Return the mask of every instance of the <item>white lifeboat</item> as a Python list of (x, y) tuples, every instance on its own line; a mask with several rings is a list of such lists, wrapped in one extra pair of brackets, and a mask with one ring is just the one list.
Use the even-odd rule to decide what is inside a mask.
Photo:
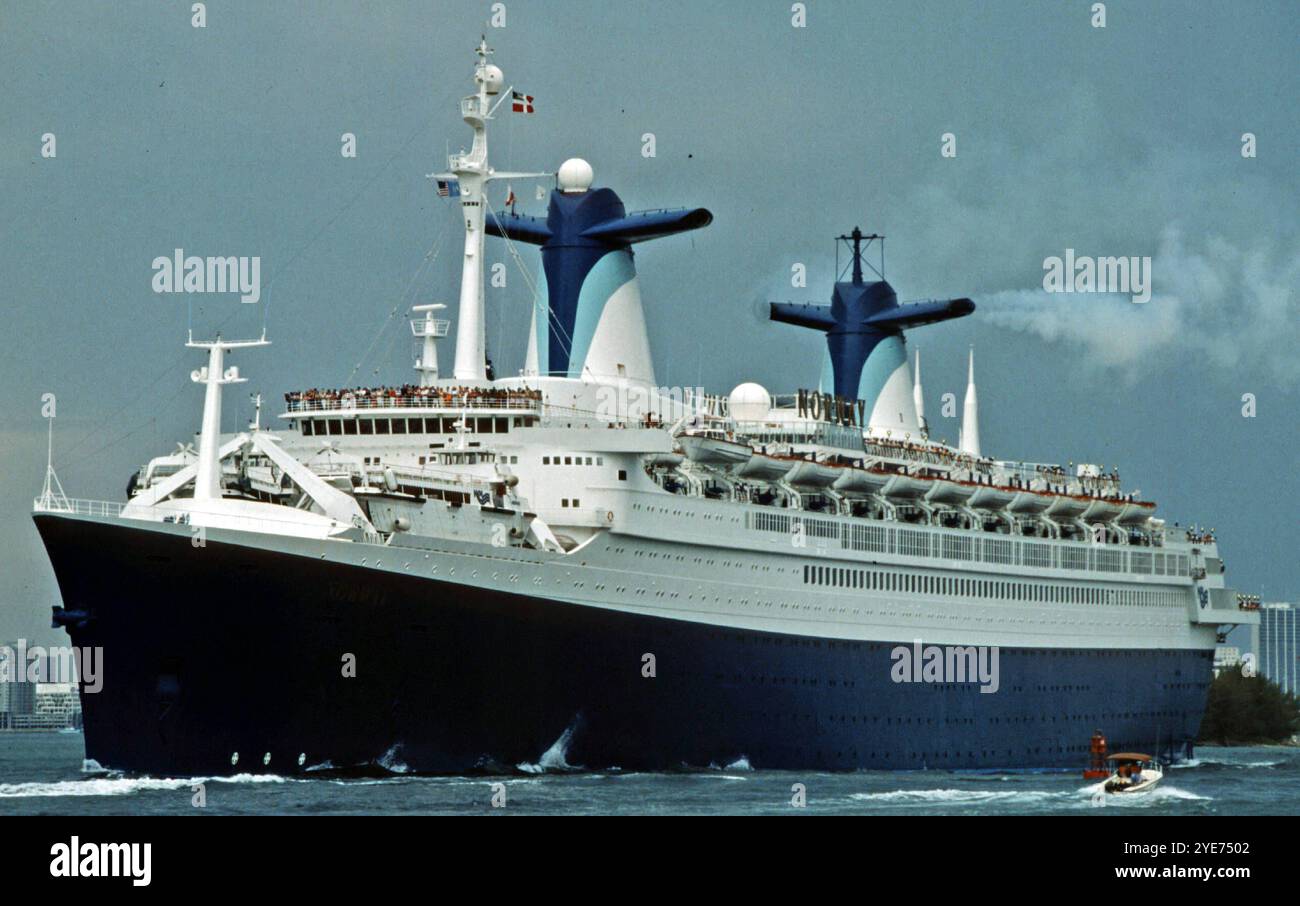
[(888, 498), (900, 500), (913, 500), (921, 498), (930, 489), (931, 481), (900, 474), (891, 475), (881, 492)]
[(674, 468), (682, 463), (685, 458), (682, 453), (670, 452), (646, 453), (642, 458), (644, 463), (651, 468)]
[(874, 493), (880, 493), (891, 477), (890, 475), (854, 467), (841, 469), (842, 473), (835, 481), (833, 487), (835, 491), (852, 495), (860, 495), (864, 496)]
[(964, 504), (977, 490), (976, 486), (944, 479), (934, 480), (925, 495), (926, 500), (931, 503), (951, 505), (955, 506)]
[(1088, 507), (1090, 502), (1089, 498), (1064, 495), (1056, 495), (1051, 498), (1051, 502), (1045, 511), (1045, 515), (1058, 519), (1071, 519), (1079, 517)]
[(996, 486), (980, 485), (975, 490), (970, 499), (970, 506), (978, 509), (996, 511), (1004, 509), (1015, 497), (1017, 492), (1013, 490)]
[(1145, 501), (1130, 501), (1125, 503), (1115, 521), (1124, 526), (1139, 526), (1145, 523), (1154, 513), (1156, 506), (1155, 502)]
[(1043, 513), (1050, 505), (1053, 499), (1050, 495), (1029, 490), (1020, 490), (1007, 505), (1007, 511), (1023, 515), (1035, 515)]
[(753, 454), (752, 448), (748, 445), (716, 437), (689, 434), (680, 436), (678, 440), (686, 457), (701, 464), (722, 466), (739, 464), (747, 462)]
[(738, 477), (764, 481), (775, 481), (781, 479), (790, 469), (790, 461), (765, 453), (754, 453), (751, 458), (737, 467), (735, 473)]
[(1091, 523), (1112, 521), (1124, 508), (1124, 501), (1113, 498), (1093, 498), (1080, 517), (1085, 521)]
[(800, 460), (795, 462), (793, 466), (789, 468), (784, 480), (791, 485), (797, 488), (807, 488), (812, 489), (829, 487), (835, 483), (845, 469), (820, 463), (810, 460)]

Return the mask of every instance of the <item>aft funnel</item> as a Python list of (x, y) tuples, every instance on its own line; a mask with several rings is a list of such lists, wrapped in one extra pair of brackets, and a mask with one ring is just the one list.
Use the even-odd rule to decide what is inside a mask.
[(621, 378), (653, 384), (655, 380), (631, 244), (708, 226), (713, 216), (704, 208), (627, 212), (620, 198), (611, 188), (592, 188), (592, 169), (584, 160), (572, 159), (562, 164), (545, 219), (509, 213), (488, 215), (486, 233), (541, 246), (542, 268), (536, 294), (525, 373), (576, 378)]
[(770, 319), (826, 332), (828, 356), (822, 371), (821, 391), (866, 401), (870, 428), (920, 434), (921, 429), (908, 368), (903, 332), (907, 329), (967, 315), (975, 309), (974, 303), (966, 298), (899, 304), (893, 287), (883, 279), (883, 244), (881, 269), (868, 265), (881, 279), (867, 283), (863, 279), (863, 250), (877, 239), (883, 243), (883, 236), (865, 235), (856, 226), (852, 233), (837, 239), (850, 244), (852, 255), (852, 280), (835, 283), (831, 305), (786, 303), (770, 303)]

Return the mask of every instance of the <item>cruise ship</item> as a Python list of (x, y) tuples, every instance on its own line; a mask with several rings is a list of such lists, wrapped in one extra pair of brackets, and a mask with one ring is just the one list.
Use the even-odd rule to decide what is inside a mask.
[[(513, 770), (520, 764), (663, 771), (747, 762), (756, 769), (859, 770), (1079, 768), (1099, 727), (1116, 747), (1189, 755), (1206, 702), (1216, 638), (1256, 617), (1227, 585), (1216, 538), (1169, 524), (1111, 469), (995, 459), (980, 442), (973, 353), (958, 445), (931, 438), (905, 337), (911, 330), (972, 315), (971, 299), (901, 303), (872, 258), (882, 239), (856, 228), (842, 236), (829, 304), (771, 302), (773, 355), (797, 329), (825, 333), (826, 353), (816, 387), (776, 394), (740, 375), (729, 393), (658, 386), (632, 246), (710, 226), (710, 211), (693, 207), (633, 212), (576, 157), (549, 173), (504, 173), (489, 165), (488, 127), (513, 92), (482, 41), (461, 113), (474, 138), (435, 179), (464, 222), (464, 252), (450, 377), (438, 357), (453, 328), (441, 302), (417, 305), (410, 318), (415, 368), (407, 385), (289, 392), (278, 425), (222, 433), (223, 390), (245, 380), (229, 356), (258, 356), (267, 339), (190, 338), (204, 395), (197, 439), (142, 466), (119, 503), (66, 497), (50, 469), (33, 515), (61, 589), (53, 619), (77, 646), (103, 648), (102, 691), (83, 696), (86, 758), (105, 770), (191, 775), (392, 769), (436, 773)], [(533, 296), (526, 359), (510, 378), (494, 375), (485, 350), (484, 255), (490, 243), (524, 267)], [(534, 180), (552, 185), (544, 214), (491, 206), (488, 192)]]

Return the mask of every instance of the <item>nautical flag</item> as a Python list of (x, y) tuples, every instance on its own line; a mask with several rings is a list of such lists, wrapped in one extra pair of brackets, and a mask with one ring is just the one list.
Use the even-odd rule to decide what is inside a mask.
[(512, 111), (526, 113), (530, 114), (535, 112), (533, 96), (523, 94), (517, 91), (512, 91)]
[(516, 200), (515, 194), (514, 194), (512, 189), (510, 189), (506, 198), (505, 203), (506, 206), (512, 206), (515, 204)]
[(461, 193), (458, 180), (453, 180), (447, 181), (441, 180), (437, 180), (437, 189), (439, 197), (459, 197)]

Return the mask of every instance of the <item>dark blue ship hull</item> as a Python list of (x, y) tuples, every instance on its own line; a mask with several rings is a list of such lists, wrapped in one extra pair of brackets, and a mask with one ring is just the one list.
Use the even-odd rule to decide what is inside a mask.
[[(295, 773), (324, 765), (343, 770), (383, 764), (421, 772), (455, 773), (535, 763), (568, 730), (567, 763), (594, 769), (652, 770), (727, 764), (743, 756), (757, 769), (1082, 768), (1093, 729), (1104, 729), (1113, 747), (1189, 752), (1200, 723), (1211, 675), (1211, 651), (1001, 649), (999, 691), (986, 695), (977, 684), (893, 683), (891, 643), (850, 642), (730, 629), (562, 603), (213, 542), (195, 549), (186, 536), (39, 514), (35, 519), (58, 577), (64, 603), (60, 619), (75, 645), (103, 647), (103, 689), (83, 696), (86, 755), (108, 769), (155, 774)], [(654, 654), (655, 677), (642, 676), (645, 654)]]

